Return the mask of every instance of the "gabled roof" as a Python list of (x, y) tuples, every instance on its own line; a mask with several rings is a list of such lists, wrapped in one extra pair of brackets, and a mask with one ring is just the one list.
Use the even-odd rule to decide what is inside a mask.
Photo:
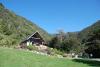
[(28, 39), (29, 39), (36, 34), (38, 34), (43, 41), (45, 42), (45, 41), (41, 35), (37, 30), (36, 32), (31, 35), (27, 38), (22, 41), (21, 43), (26, 42), (24, 41), (28, 41)]
[(27, 40), (36, 34), (38, 34), (43, 41), (45, 41), (41, 35), (37, 30), (36, 32), (32, 34), (32, 35), (27, 38)]
[(40, 33), (37, 31), (36, 32), (32, 34), (32, 35), (28, 37), (28, 39), (35, 35), (36, 34), (37, 34), (44, 40)]

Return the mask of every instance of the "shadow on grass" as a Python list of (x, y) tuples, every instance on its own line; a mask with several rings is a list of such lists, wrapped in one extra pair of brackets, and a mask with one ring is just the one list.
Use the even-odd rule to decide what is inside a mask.
[(73, 59), (74, 63), (75, 62), (86, 64), (93, 67), (100, 67), (100, 61), (91, 60), (83, 59)]

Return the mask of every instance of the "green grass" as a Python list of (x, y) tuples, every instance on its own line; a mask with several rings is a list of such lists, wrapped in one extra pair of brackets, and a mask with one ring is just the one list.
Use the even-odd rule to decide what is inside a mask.
[(66, 58), (61, 59), (53, 57), (44, 56), (36, 54), (33, 53), (28, 51), (22, 50), (13, 49), (0, 47), (0, 67), (96, 67), (100, 67), (98, 63), (98, 66), (96, 66), (96, 62), (94, 65), (95, 66), (88, 64), (90, 63), (84, 63), (81, 61), (76, 60), (64, 59)]

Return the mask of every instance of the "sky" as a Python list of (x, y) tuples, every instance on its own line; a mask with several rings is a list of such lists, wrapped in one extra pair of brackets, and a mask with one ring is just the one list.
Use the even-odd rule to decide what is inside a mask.
[(98, 20), (100, 20), (100, 0), (0, 0), (0, 2), (4, 4), (6, 8), (7, 8), (14, 12), (18, 15), (22, 16), (36, 24), (45, 30), (49, 33), (56, 33), (57, 31), (62, 30), (65, 32), (72, 32), (79, 31), (87, 27), (88, 26), (92, 25), (94, 23)]

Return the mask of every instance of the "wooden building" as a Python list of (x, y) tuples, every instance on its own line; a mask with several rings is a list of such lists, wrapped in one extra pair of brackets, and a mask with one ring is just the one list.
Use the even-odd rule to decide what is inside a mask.
[(37, 46), (41, 45), (45, 45), (46, 43), (44, 39), (42, 37), (39, 32), (36, 32), (34, 33), (26, 39), (20, 43), (20, 47), (23, 48), (24, 48), (29, 45), (31, 44), (32, 45), (36, 45)]

